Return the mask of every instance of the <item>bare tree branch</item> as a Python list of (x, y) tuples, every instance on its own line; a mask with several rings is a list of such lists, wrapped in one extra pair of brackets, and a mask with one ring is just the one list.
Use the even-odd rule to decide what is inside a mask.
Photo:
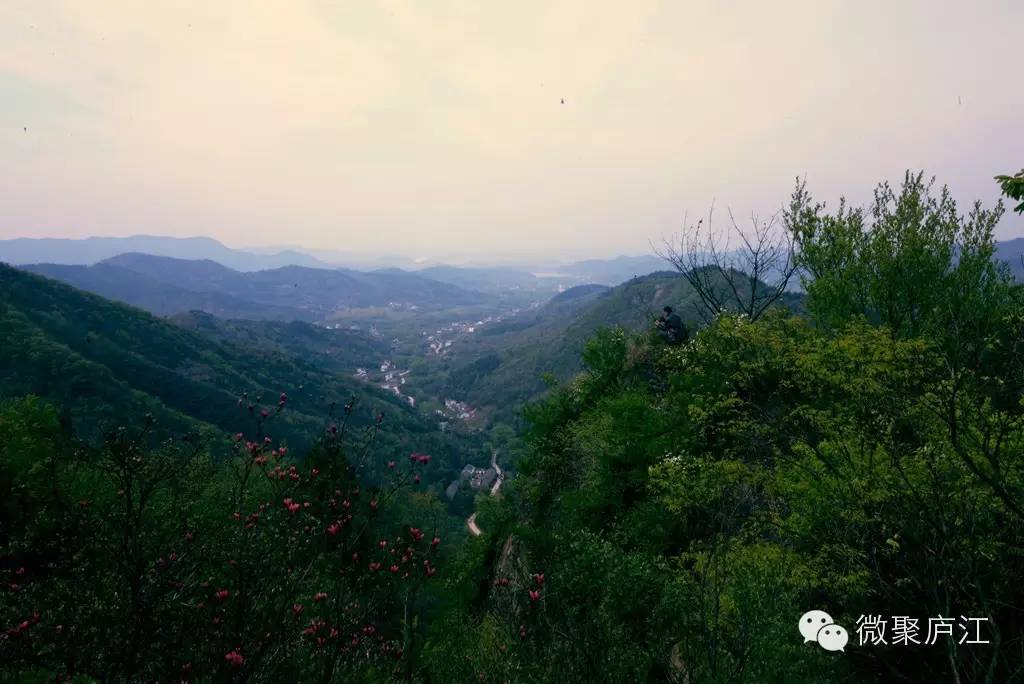
[(792, 234), (777, 225), (777, 214), (763, 221), (755, 215), (751, 216), (750, 227), (743, 229), (730, 211), (728, 228), (723, 233), (716, 232), (713, 226), (714, 209), (713, 205), (707, 217), (691, 224), (684, 218), (684, 227), (680, 234), (664, 241), (663, 245), (655, 251), (685, 277), (699, 298), (698, 311), (707, 321), (724, 311), (743, 313), (753, 320), (758, 318), (782, 297), (797, 269)]

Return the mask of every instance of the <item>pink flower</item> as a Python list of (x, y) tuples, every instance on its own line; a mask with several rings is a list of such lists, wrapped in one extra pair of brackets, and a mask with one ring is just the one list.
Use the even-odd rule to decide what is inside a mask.
[(370, 501), (369, 505), (372, 511), (376, 511), (378, 508), (378, 503), (376, 499), (374, 499)]
[(410, 530), (410, 535), (414, 541), (419, 541), (423, 539), (424, 534), (419, 528), (411, 527)]
[(529, 590), (529, 596), (531, 603), (535, 602), (539, 600), (541, 596), (541, 592), (538, 590)]
[(225, 655), (225, 660), (229, 663), (237, 667), (243, 666), (245, 659), (237, 650), (233, 650)]
[(261, 418), (266, 418), (269, 416), (269, 412), (265, 409), (262, 409), (260, 413)]
[(388, 461), (387, 466), (389, 469), (393, 469), (397, 466), (396, 465), (395, 461), (391, 460), (393, 461)]
[(335, 522), (328, 526), (327, 531), (331, 536), (335, 536), (340, 530), (340, 526)]
[(317, 592), (314, 596), (314, 601), (320, 602), (325, 600), (329, 597), (328, 596), (325, 592)]
[(432, 539), (431, 545), (433, 548), (437, 548), (441, 542), (441, 541), (440, 537), (436, 536)]
[(239, 432), (234, 435), (234, 441), (236, 442), (240, 442), (243, 438), (243, 433)]
[(303, 612), (304, 608), (301, 604), (293, 604), (292, 609), (293, 615), (297, 617)]
[(311, 476), (314, 477), (318, 476), (320, 472), (319, 469), (314, 467), (311, 471)]
[(375, 572), (380, 570), (382, 566), (382, 564), (378, 562), (375, 561), (370, 563), (369, 567), (371, 571)]
[(215, 597), (219, 600), (223, 601), (227, 599), (230, 595), (229, 591), (225, 589), (221, 589), (215, 593)]
[(537, 585), (540, 586), (544, 584), (545, 576), (543, 573), (538, 573), (533, 575), (533, 578)]

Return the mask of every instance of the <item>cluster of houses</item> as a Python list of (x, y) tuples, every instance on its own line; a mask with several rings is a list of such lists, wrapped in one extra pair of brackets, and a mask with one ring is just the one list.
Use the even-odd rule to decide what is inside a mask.
[(420, 334), (426, 338), (429, 354), (442, 355), (448, 352), (452, 345), (454, 337), (461, 334), (473, 334), (482, 326), (492, 323), (499, 323), (508, 315), (516, 315), (520, 309), (513, 309), (507, 314), (494, 314), (475, 321), (456, 321), (436, 330), (432, 334), (425, 330)]
[(491, 488), (498, 476), (497, 472), (493, 467), (483, 468), (470, 465), (466, 465), (462, 470), (458, 479), (451, 482), (446, 490), (446, 495), (450, 501), (456, 496), (464, 482), (471, 488), (475, 490), (482, 490)]
[(402, 389), (411, 371), (398, 369), (393, 362), (386, 360), (380, 364), (379, 375), (375, 378), (371, 376), (371, 371), (362, 367), (357, 368), (354, 377), (358, 380), (365, 382), (375, 382), (380, 388), (393, 393), (398, 397), (403, 399), (411, 406), (415, 407), (415, 398), (403, 393)]
[(449, 398), (444, 400), (444, 409), (437, 409), (436, 413), (442, 417), (455, 419), (465, 421), (471, 420), (477, 414), (477, 409), (464, 402)]

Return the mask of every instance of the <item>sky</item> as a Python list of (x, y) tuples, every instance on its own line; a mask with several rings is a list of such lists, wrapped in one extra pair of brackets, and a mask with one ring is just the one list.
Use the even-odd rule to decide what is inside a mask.
[[(743, 216), (778, 212), (799, 175), (819, 200), (867, 202), (877, 181), (899, 181), (905, 169), (922, 169), (950, 186), (958, 200), (993, 203), (999, 195), (992, 176), (1024, 167), (1024, 91), (1012, 74), (1020, 65), (1024, 4), (1018, 0), (778, 0), (767, 2), (728, 0), (515, 0), (3, 0), (0, 11), (0, 238), (146, 234), (207, 235), (237, 247), (281, 245), (411, 256), (539, 254), (580, 258), (643, 253), (714, 204)], [(1001, 239), (1024, 235), (1024, 218), (1007, 215), (998, 228)]]

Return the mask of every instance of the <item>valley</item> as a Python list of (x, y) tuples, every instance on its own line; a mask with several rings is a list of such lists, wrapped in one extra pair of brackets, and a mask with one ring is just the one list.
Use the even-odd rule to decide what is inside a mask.
[[(901, 449), (881, 440), (863, 451), (879, 411), (891, 418), (887, 434), (910, 440), (924, 415), (931, 444), (955, 439), (929, 409), (932, 394), (945, 391), (934, 370), (945, 347), (924, 345), (897, 311), (878, 327), (867, 320), (891, 314), (878, 307), (851, 316), (833, 289), (786, 289), (763, 315), (708, 310), (708, 283), (742, 302), (764, 284), (729, 271), (681, 272), (660, 261), (651, 272), (600, 283), (648, 260), (615, 260), (546, 272), (446, 268), (357, 270), (294, 265), (241, 271), (213, 261), (131, 253), (88, 264), (0, 265), (0, 431), (0, 474), (9, 465), (25, 475), (0, 479), (8, 494), (7, 519), (21, 521), (20, 509), (44, 511), (40, 521), (69, 528), (47, 554), (57, 559), (70, 547), (94, 578), (109, 575), (107, 550), (129, 542), (134, 565), (121, 573), (157, 600), (185, 611), (169, 619), (216, 632), (231, 620), (243, 647), (220, 643), (205, 667), (250, 657), (281, 676), (279, 655), (260, 656), (259, 645), (280, 629), (317, 653), (332, 640), (326, 624), (342, 625), (357, 646), (386, 628), (385, 661), (412, 648), (420, 670), (464, 674), (462, 663), (511, 674), (510, 643), (544, 658), (536, 682), (560, 668), (596, 681), (608, 662), (622, 680), (658, 666), (612, 657), (617, 643), (641, 644), (651, 615), (662, 621), (661, 633), (686, 632), (710, 576), (739, 567), (753, 578), (713, 589), (715, 596), (774, 616), (822, 562), (852, 586), (846, 563), (815, 555), (822, 535), (846, 557), (865, 556), (879, 548), (866, 531), (850, 536), (836, 526), (860, 524), (861, 496), (849, 489), (864, 469), (883, 468), (875, 493), (912, 521), (901, 480), (874, 461), (874, 449)], [(979, 329), (996, 320), (975, 374), (1004, 373), (1008, 389), (971, 384), (982, 405), (1010, 412), (1021, 377), (995, 368), (1019, 364), (1019, 285), (982, 250), (956, 264), (991, 290), (954, 313)], [(599, 671), (561, 635), (612, 627), (629, 634), (591, 637), (605, 645)], [(670, 305), (692, 332), (690, 344), (671, 344), (655, 332), (655, 318)], [(81, 600), (52, 592), (10, 596), (17, 610), (40, 600), (55, 615)], [(87, 604), (118, 603), (122, 579), (91, 581)], [(901, 302), (943, 291), (968, 300), (954, 277), (901, 293)], [(846, 511), (840, 522), (817, 522), (819, 486)], [(803, 673), (811, 661), (776, 657), (757, 670)], [(929, 334), (940, 340), (948, 328), (943, 307), (927, 304)], [(981, 490), (984, 526), (1000, 517), (1001, 495)], [(412, 647), (401, 615), (410, 610), (429, 617)], [(679, 649), (675, 641), (641, 647), (652, 664)], [(915, 548), (896, 531), (884, 541), (888, 549)], [(602, 601), (597, 615), (577, 610), (593, 597)], [(148, 643), (162, 643), (161, 629), (144, 625)], [(151, 608), (124, 609), (143, 625)], [(688, 661), (710, 670), (702, 652), (689, 652)], [(361, 672), (362, 656), (337, 662)], [(832, 331), (827, 314), (850, 318)], [(920, 559), (895, 569), (897, 583)], [(65, 587), (61, 577), (48, 577), (39, 585)], [(773, 591), (748, 593), (759, 582), (769, 582)], [(782, 495), (799, 508), (772, 507)], [(14, 548), (25, 567), (38, 560)], [(307, 611), (317, 617), (283, 628)], [(932, 486), (917, 471), (914, 487)], [(844, 457), (830, 458), (833, 439)], [(286, 572), (269, 576), (268, 562)]]

